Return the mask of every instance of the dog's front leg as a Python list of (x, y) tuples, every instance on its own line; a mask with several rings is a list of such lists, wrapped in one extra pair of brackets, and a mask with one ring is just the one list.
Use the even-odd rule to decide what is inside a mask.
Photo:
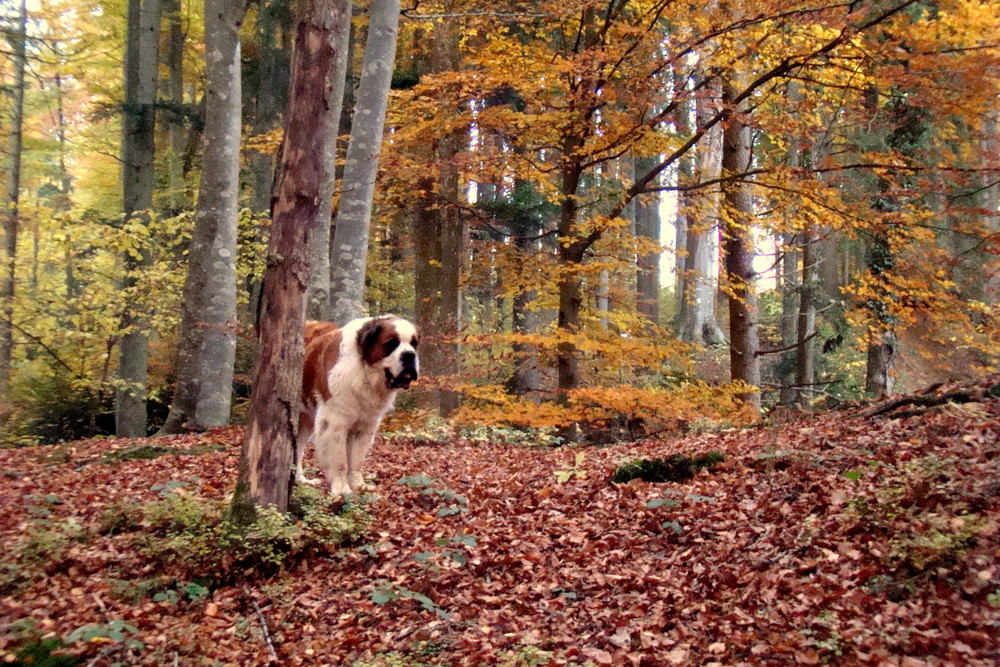
[(348, 456), (348, 474), (349, 484), (353, 492), (358, 493), (371, 489), (364, 481), (363, 474), (364, 463), (372, 447), (376, 433), (376, 427), (362, 430), (349, 436), (347, 448)]
[(330, 493), (334, 496), (343, 496), (352, 492), (349, 480), (348, 439), (347, 437), (348, 425), (334, 415), (326, 414), (320, 409), (317, 419), (316, 429), (313, 439), (317, 458), (330, 486)]

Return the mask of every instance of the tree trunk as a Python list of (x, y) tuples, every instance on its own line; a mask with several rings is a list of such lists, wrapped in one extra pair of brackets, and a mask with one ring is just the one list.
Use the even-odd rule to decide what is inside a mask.
[[(674, 252), (675, 300), (676, 310), (674, 318), (674, 325), (680, 322), (680, 313), (684, 299), (683, 287), (688, 268), (687, 255), (687, 240), (689, 228), (690, 195), (679, 190), (674, 225), (675, 229)], [(674, 117), (674, 122), (678, 136), (690, 136), (693, 130), (692, 125), (693, 120), (692, 116), (697, 108), (688, 88), (688, 75), (679, 67), (672, 67), (673, 93), (675, 98), (682, 98)], [(694, 152), (690, 151), (677, 162), (677, 184), (681, 186), (693, 183), (695, 174), (694, 165)], [(648, 173), (659, 160), (650, 158), (648, 165), (641, 169), (637, 165), (636, 174)]]
[[(801, 254), (798, 241), (801, 237), (797, 233), (786, 232), (781, 235), (781, 274), (780, 291), (782, 300), (781, 321), (781, 348), (790, 350), (781, 355), (779, 379), (781, 385), (779, 403), (786, 406), (796, 403), (804, 387), (795, 387), (797, 372), (796, 361), (802, 342), (799, 325), (801, 318), (799, 289), (802, 284), (798, 270), (798, 261)], [(802, 157), (798, 140), (792, 136), (786, 156), (786, 164), (792, 171), (802, 166)], [(793, 106), (801, 101), (800, 84), (791, 80), (787, 85), (785, 97)], [(815, 257), (816, 249), (811, 248), (810, 257)], [(802, 270), (804, 275), (809, 269), (805, 263)], [(791, 349), (794, 344), (796, 351)]]
[[(266, 134), (280, 125), (282, 114), (287, 105), (289, 81), (289, 62), (290, 50), (286, 33), (289, 29), (279, 9), (269, 3), (260, 9), (257, 15), (254, 28), (259, 53), (254, 76), (247, 77), (248, 106), (246, 113), (249, 119), (251, 133), (255, 135)], [(250, 176), (250, 191), (249, 206), (254, 213), (263, 214), (270, 211), (274, 182), (274, 157), (270, 154), (250, 149), (248, 153)]]
[[(515, 342), (512, 346), (514, 370), (506, 385), (507, 391), (518, 396), (540, 389), (540, 375), (538, 365), (538, 356), (534, 346)], [(512, 332), (520, 334), (536, 333), (538, 327), (538, 313), (530, 307), (537, 295), (535, 291), (526, 289), (517, 291), (512, 300)], [(529, 237), (537, 235), (538, 229), (521, 229), (514, 242), (519, 251), (526, 254), (540, 251), (540, 241)]]
[[(985, 173), (980, 177), (981, 197), (981, 205), (984, 211), (984, 221), (983, 228), (990, 234), (1000, 234), (1000, 183), (995, 176)], [(995, 107), (983, 123), (983, 137), (980, 143), (983, 166), (988, 166), (1000, 153), (1000, 111)], [(1000, 272), (994, 270), (982, 287), (982, 299), (988, 303), (997, 303), (1000, 299)]]
[[(887, 300), (890, 296), (883, 292), (878, 299), (872, 298), (865, 303), (871, 311), (871, 316), (878, 326), (868, 333), (867, 360), (866, 366), (865, 391), (876, 398), (883, 398), (893, 392), (895, 381), (894, 373), (896, 342), (896, 335), (893, 329), (893, 320)], [(877, 278), (895, 267), (895, 258), (887, 236), (881, 232), (876, 232), (868, 249), (866, 261), (869, 273)], [(891, 206), (878, 197), (874, 208), (883, 210)], [(884, 181), (879, 184), (884, 191), (889, 185)]]
[[(246, 77), (247, 99), (245, 113), (249, 118), (250, 131), (254, 135), (263, 135), (280, 126), (283, 113), (287, 106), (290, 72), (290, 35), (293, 29), (283, 3), (264, 3), (258, 10), (254, 28), (258, 56), (254, 75)], [(247, 153), (250, 192), (249, 207), (256, 216), (269, 215), (275, 180), (275, 160), (272, 154), (251, 149)], [(248, 293), (248, 312), (241, 317), (257, 328), (258, 305), (260, 300), (261, 282), (258, 277), (250, 277), (245, 287)], [(258, 236), (263, 237), (266, 232), (260, 228)]]
[[(328, 110), (330, 127), (339, 129), (330, 133), (323, 148), (327, 168), (321, 193), (320, 207), (318, 212), (319, 220), (310, 245), (310, 275), (306, 298), (306, 318), (325, 321), (333, 319), (331, 295), (331, 246), (333, 210), (333, 202), (337, 179), (337, 150), (340, 124), (345, 98), (346, 78), (349, 65), (349, 46), (350, 30), (344, 30), (339, 35), (340, 41), (335, 45), (336, 55), (335, 70), (333, 76), (333, 89), (330, 94), (331, 106)], [(346, 8), (347, 16), (344, 20), (350, 26), (352, 3), (348, 2)]]
[[(718, 228), (720, 216), (721, 192), (712, 185), (705, 193), (700, 195), (696, 215), (688, 214), (685, 272), (681, 276), (681, 296), (677, 327), (679, 336), (683, 340), (705, 345), (719, 345), (725, 343), (725, 336), (716, 320), (715, 305), (717, 294), (717, 282), (714, 269), (714, 260), (718, 251)], [(717, 179), (721, 173), (723, 149), (723, 128), (718, 124), (709, 130), (697, 146), (697, 179), (701, 182)], [(696, 117), (699, 128), (717, 113), (722, 92), (717, 84), (708, 84), (706, 96), (698, 101)]]
[(181, 111), (183, 104), (183, 53), (185, 34), (183, 29), (180, 4), (180, 0), (163, 0), (164, 13), (167, 18), (169, 31), (167, 41), (166, 65), (168, 72), (168, 91), (171, 110), (167, 115), (168, 129), (168, 151), (167, 160), (168, 182), (168, 215), (177, 215), (186, 207), (186, 186), (183, 167), (183, 156), (185, 145), (184, 117)]
[[(636, 294), (637, 311), (653, 325), (659, 325), (660, 257), (659, 251), (642, 252), (637, 255)], [(635, 218), (635, 235), (641, 240), (658, 246), (660, 242), (661, 222), (659, 202), (659, 196), (638, 197), (634, 202)], [(646, 173), (654, 167), (656, 162), (655, 158), (636, 158), (636, 173)], [(678, 227), (678, 235), (682, 233), (684, 225), (679, 214), (677, 223)]]
[(347, 153), (334, 235), (333, 251), (330, 260), (332, 275), (330, 294), (332, 320), (343, 324), (363, 313), (365, 279), (374, 191), (390, 87), (394, 66), (400, 8), (399, 0), (374, 0), (370, 9), (370, 21), (350, 140)]
[(895, 350), (896, 336), (890, 332), (886, 332), (881, 336), (876, 338), (874, 342), (870, 342), (867, 348), (865, 387), (865, 392), (879, 400), (893, 393), (895, 382), (894, 370), (895, 366)]
[(316, 109), (329, 109), (335, 102), (331, 98), (337, 55), (350, 13), (348, 1), (304, 0), (298, 7), (290, 103), (285, 120), (285, 139), (281, 157), (281, 178), (272, 212), (272, 224), (267, 266), (263, 281), (260, 323), (260, 346), (251, 399), (249, 417), (242, 446), (239, 475), (233, 501), (233, 518), (243, 523), (253, 520), (257, 507), (272, 506), (284, 512), (287, 508), (292, 479), (291, 469), (295, 451), (302, 379), (304, 304), (309, 268), (308, 255), (311, 238), (317, 225), (321, 196), (327, 169), (324, 151), (331, 133), (337, 132), (329, 113), (316, 114)]
[[(580, 332), (583, 301), (580, 268), (587, 247), (579, 237), (577, 227), (579, 209), (578, 196), (582, 171), (577, 154), (583, 143), (583, 138), (572, 135), (565, 137), (562, 153), (564, 162), (562, 172), (560, 195), (562, 199), (558, 224), (558, 234), (559, 244), (558, 255), (560, 270), (558, 281), (558, 313), (557, 324), (560, 334), (572, 336)], [(565, 340), (557, 345), (557, 384), (560, 400), (566, 401), (568, 392), (580, 387), (580, 378), (578, 350), (572, 340)], [(580, 433), (578, 425), (574, 423), (563, 426), (559, 435), (569, 443), (579, 439)]]
[(802, 274), (799, 295), (799, 306), (796, 330), (796, 348), (795, 383), (798, 387), (796, 393), (797, 402), (801, 405), (805, 403), (805, 398), (811, 394), (816, 378), (815, 372), (816, 348), (815, 340), (817, 288), (818, 282), (818, 264), (816, 257), (818, 246), (818, 237), (810, 225), (802, 233)]
[[(417, 325), (421, 330), (424, 340), (434, 342), (424, 346), (420, 353), (421, 372), (425, 377), (433, 378), (440, 374), (443, 365), (441, 361), (442, 352), (437, 342), (440, 338), (442, 329), (439, 325), (440, 291), (441, 287), (440, 268), (441, 246), (440, 232), (441, 220), (436, 209), (435, 179), (427, 174), (417, 182), (417, 197), (412, 219), (412, 233), (414, 245), (414, 313)], [(429, 391), (418, 390), (418, 401), (422, 407), (439, 409), (440, 402), (437, 394)], [(426, 156), (429, 162), (437, 149), (432, 147), (427, 150)]]
[[(731, 379), (759, 387), (761, 378), (760, 373), (757, 300), (753, 267), (754, 253), (752, 235), (753, 217), (752, 198), (748, 184), (737, 181), (727, 181), (723, 186), (725, 211), (723, 229), (725, 244), (725, 267), (729, 293)], [(723, 177), (749, 170), (752, 161), (750, 128), (735, 113), (724, 130), (722, 170)], [(745, 397), (747, 401), (755, 410), (760, 411), (760, 391), (756, 388)], [(727, 85), (726, 97), (731, 97), (731, 92)]]
[(839, 233), (826, 228), (819, 236), (814, 257), (816, 258), (819, 286), (826, 298), (833, 300), (838, 300), (842, 298), (841, 289), (842, 285), (839, 264), (838, 241)]
[[(63, 102), (64, 93), (61, 75), (57, 72), (55, 79), (57, 94), (57, 138), (59, 145), (59, 157), (58, 166), (60, 177), (60, 192), (58, 210), (63, 211), (68, 211), (72, 205), (71, 197), (72, 183), (66, 164), (66, 156), (68, 152), (66, 133), (66, 126)], [(77, 313), (75, 299), (80, 295), (80, 285), (75, 273), (73, 246), (70, 234), (66, 232), (66, 237), (64, 241), (64, 271), (67, 307), (67, 321)]]
[(798, 341), (797, 329), (799, 318), (799, 291), (800, 283), (798, 263), (799, 258), (798, 235), (794, 233), (782, 233), (781, 238), (781, 267), (780, 290), (782, 302), (780, 325), (781, 347), (788, 350), (781, 355), (779, 378), (781, 385), (779, 400), (780, 405), (793, 405), (797, 399), (798, 389), (794, 387), (796, 374), (796, 352), (794, 348)]
[[(122, 179), (124, 216), (126, 220), (136, 218), (145, 219), (153, 205), (155, 141), (155, 104), (158, 79), (158, 52), (161, 6), (159, 0), (129, 0), (125, 63), (125, 95), (122, 126)], [(146, 435), (146, 395), (148, 360), (147, 322), (144, 314), (126, 306), (121, 327), (125, 332), (120, 341), (116, 399), (116, 432), (119, 437), (140, 437)], [(135, 286), (134, 272), (146, 261), (129, 253), (123, 257), (125, 272), (122, 288), (126, 292)]]
[(228, 425), (230, 414), (236, 342), (236, 268), (241, 120), (240, 29), (245, 11), (244, 0), (205, 0), (206, 115), (203, 136), (203, 165), (194, 225), (188, 257), (188, 270), (185, 285), (177, 384), (169, 415), (160, 433), (174, 433)]
[(23, 135), (23, 116), (25, 89), (27, 12), (25, 0), (21, 0), (19, 12), (17, 30), (11, 33), (10, 39), (13, 53), (14, 76), (11, 125), (9, 141), (9, 161), (6, 197), (6, 210), (3, 216), (4, 250), (3, 274), (0, 278), (0, 306), (3, 310), (0, 320), (0, 396), (5, 396), (10, 382), (13, 357), (13, 331), (17, 244), (20, 223), (19, 218), (20, 184)]
[[(457, 131), (440, 138), (430, 151), (437, 168), (437, 178), (427, 177), (421, 180), (418, 187), (422, 193), (414, 220), (415, 272), (415, 312), (418, 325), (424, 333), (424, 338), (435, 341), (432, 347), (422, 353), (421, 363), (427, 377), (447, 377), (456, 374), (459, 368), (459, 349), (457, 343), (444, 341), (455, 336), (461, 323), (461, 271), (466, 237), (464, 224), (455, 205), (460, 199), (458, 171), (452, 160), (464, 148), (466, 135), (464, 131)], [(430, 62), (431, 73), (454, 71), (459, 68), (458, 35), (454, 27), (444, 23), (434, 28), (445, 32), (434, 36)], [(445, 417), (458, 407), (459, 397), (454, 391), (441, 390), (425, 399), (436, 403), (440, 414)]]

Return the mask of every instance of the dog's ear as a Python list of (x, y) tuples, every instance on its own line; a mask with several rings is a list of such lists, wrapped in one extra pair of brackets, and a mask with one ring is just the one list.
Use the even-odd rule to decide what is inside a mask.
[(381, 354), (382, 348), (380, 341), (382, 336), (384, 324), (380, 319), (372, 319), (364, 324), (359, 331), (357, 340), (359, 349), (362, 357), (365, 362), (369, 364), (375, 364), (381, 361), (385, 357)]

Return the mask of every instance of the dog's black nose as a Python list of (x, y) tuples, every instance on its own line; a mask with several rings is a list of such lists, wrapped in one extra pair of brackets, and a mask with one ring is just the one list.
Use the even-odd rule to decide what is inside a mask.
[(406, 351), (401, 354), (400, 357), (401, 362), (404, 368), (411, 368), (415, 367), (416, 358), (416, 354), (411, 351)]

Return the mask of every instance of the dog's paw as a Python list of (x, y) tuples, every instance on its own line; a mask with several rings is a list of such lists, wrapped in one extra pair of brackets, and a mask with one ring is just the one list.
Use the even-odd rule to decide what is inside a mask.
[(375, 488), (374, 487), (370, 480), (366, 480), (363, 474), (359, 472), (349, 473), (349, 484), (354, 493), (361, 493), (371, 491)]
[(330, 484), (330, 495), (334, 497), (345, 497), (353, 493), (349, 483), (345, 480), (336, 480)]
[(303, 475), (296, 475), (296, 483), (314, 486), (321, 486), (322, 482), (319, 478), (314, 478)]

